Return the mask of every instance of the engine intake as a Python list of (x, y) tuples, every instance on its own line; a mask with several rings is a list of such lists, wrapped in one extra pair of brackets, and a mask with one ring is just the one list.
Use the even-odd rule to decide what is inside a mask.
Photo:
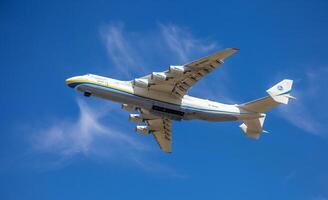
[(136, 129), (135, 129), (137, 133), (144, 134), (149, 134), (150, 132), (149, 126), (142, 125), (140, 126), (136, 126)]
[(180, 75), (187, 71), (185, 67), (183, 66), (170, 66), (169, 71), (170, 73), (176, 75)]
[(132, 105), (126, 104), (122, 104), (121, 108), (130, 112), (134, 111), (138, 108), (137, 107)]
[(151, 80), (160, 81), (165, 81), (167, 77), (165, 73), (161, 72), (153, 72), (151, 78), (153, 79)]
[(131, 122), (140, 123), (144, 121), (142, 120), (144, 120), (140, 114), (130, 114), (129, 117), (129, 121)]
[(146, 79), (134, 79), (133, 84), (135, 86), (144, 88), (148, 88), (149, 84), (148, 80)]

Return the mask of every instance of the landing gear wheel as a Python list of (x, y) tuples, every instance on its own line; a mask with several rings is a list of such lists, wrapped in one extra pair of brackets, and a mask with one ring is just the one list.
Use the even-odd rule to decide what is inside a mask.
[(89, 92), (84, 92), (84, 96), (86, 97), (90, 97), (92, 94)]

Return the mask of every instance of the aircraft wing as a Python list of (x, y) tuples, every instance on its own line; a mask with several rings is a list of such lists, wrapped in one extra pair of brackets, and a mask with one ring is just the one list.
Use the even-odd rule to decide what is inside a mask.
[(171, 148), (172, 140), (172, 124), (171, 120), (167, 119), (162, 119), (158, 118), (160, 119), (150, 120), (146, 121), (146, 122), (150, 127), (155, 129), (154, 133), (153, 131), (152, 133), (155, 139), (162, 150), (169, 153), (172, 152), (172, 146)]
[(234, 48), (227, 48), (227, 49), (213, 54), (207, 57), (202, 58), (183, 65), (184, 66), (170, 66), (169, 70), (162, 72), (154, 72), (150, 75), (135, 79), (133, 82), (135, 87), (142, 87), (146, 88), (150, 90), (155, 90), (165, 92), (173, 95), (180, 98), (184, 96), (187, 92), (189, 88), (206, 75), (215, 69), (219, 66), (224, 63), (224, 59), (228, 57), (238, 51), (240, 49)]
[(172, 152), (172, 146), (171, 148), (172, 140), (172, 121), (168, 119), (162, 118), (151, 114), (148, 110), (140, 108), (136, 109), (141, 113), (139, 114), (134, 114), (134, 120), (132, 119), (131, 121), (131, 114), (130, 117), (130, 121), (135, 122), (144, 122), (146, 126), (137, 126), (136, 131), (140, 133), (147, 134), (152, 134), (160, 147), (163, 151), (170, 153)]

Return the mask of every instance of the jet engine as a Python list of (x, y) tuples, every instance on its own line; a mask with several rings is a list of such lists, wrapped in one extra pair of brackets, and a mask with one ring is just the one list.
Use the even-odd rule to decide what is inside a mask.
[(130, 114), (129, 117), (129, 121), (131, 122), (140, 123), (144, 121), (142, 120), (144, 120), (140, 114)]
[(153, 72), (151, 78), (153, 79), (151, 80), (160, 81), (165, 81), (167, 77), (165, 73), (161, 72)]
[(132, 105), (126, 104), (122, 104), (121, 108), (130, 112), (134, 111), (138, 108), (137, 107)]
[(136, 126), (135, 132), (136, 131), (137, 133), (144, 134), (149, 134), (150, 132), (149, 126), (141, 125), (140, 126)]
[(187, 71), (185, 67), (183, 66), (170, 66), (169, 71), (170, 73), (176, 75), (180, 75)]
[(140, 79), (134, 79), (133, 84), (138, 87), (147, 88), (148, 88), (149, 84), (148, 80), (147, 79), (143, 79), (139, 78)]

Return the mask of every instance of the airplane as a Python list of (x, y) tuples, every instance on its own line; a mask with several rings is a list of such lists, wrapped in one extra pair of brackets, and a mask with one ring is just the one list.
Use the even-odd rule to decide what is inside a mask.
[(207, 57), (202, 58), (183, 65), (171, 65), (168, 70), (161, 72), (153, 72), (152, 74), (129, 81), (123, 81), (96, 75), (90, 74), (68, 78), (65, 82), (70, 87), (81, 92), (87, 97), (93, 96), (107, 100), (122, 103), (122, 108), (132, 113), (129, 117), (129, 121), (137, 123), (143, 123), (143, 125), (137, 125), (135, 129), (137, 133), (148, 135), (152, 134), (160, 147), (165, 152), (172, 153), (172, 121), (191, 120), (197, 119), (215, 122), (236, 121), (241, 121), (240, 129), (250, 138), (257, 139), (261, 134), (266, 132), (263, 128), (263, 124), (266, 116), (265, 112), (281, 104), (288, 104), (289, 99), (295, 99), (290, 93), (292, 87), (293, 81), (288, 79), (283, 80), (266, 91), (269, 95), (246, 103), (230, 105), (194, 97), (187, 95), (187, 91), (202, 78), (223, 64), (225, 59), (238, 51), (238, 48), (228, 48)]

